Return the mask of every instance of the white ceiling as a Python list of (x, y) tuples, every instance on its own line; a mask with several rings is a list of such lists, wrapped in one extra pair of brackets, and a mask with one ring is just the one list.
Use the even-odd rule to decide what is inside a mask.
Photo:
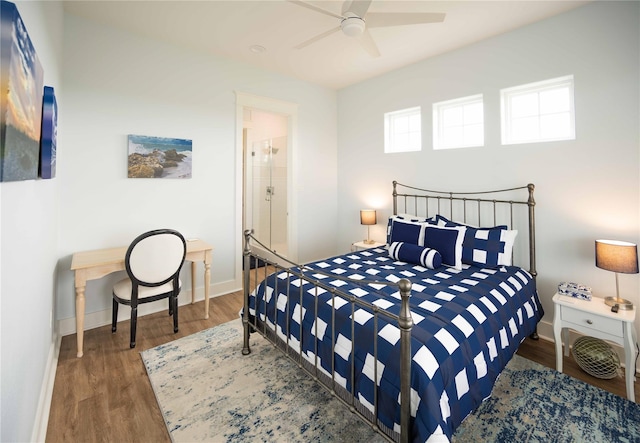
[[(546, 0), (524, 1), (460, 1), (452, 0), (430, 1), (373, 0), (369, 12), (433, 12), (446, 13), (445, 22), (370, 29), (370, 33), (377, 44), (381, 54), (380, 58), (373, 58), (364, 51), (358, 41), (337, 32), (302, 49), (294, 49), (296, 45), (339, 25), (339, 19), (319, 13), (284, 0), (151, 1), (108, 1), (64, 1), (64, 11), (87, 19), (198, 51), (222, 56), (331, 88), (338, 89), (410, 64), (549, 17), (583, 5), (590, 1), (566, 1)], [(340, 15), (343, 2), (323, 0), (307, 2)], [(250, 50), (251, 45), (260, 45), (267, 49), (262, 53), (255, 53)]]

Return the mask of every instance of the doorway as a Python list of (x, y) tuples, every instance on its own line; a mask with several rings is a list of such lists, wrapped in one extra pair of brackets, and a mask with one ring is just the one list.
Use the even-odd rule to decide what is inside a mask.
[(285, 257), (289, 256), (288, 237), (288, 117), (278, 114), (245, 107), (243, 114), (244, 158), (245, 189), (244, 228), (253, 230), (254, 236), (268, 248)]
[[(236, 209), (238, 230), (237, 243), (238, 251), (244, 251), (243, 234), (248, 228), (268, 248), (272, 248), (287, 260), (277, 259), (270, 254), (263, 255), (287, 267), (288, 261), (297, 262), (298, 258), (297, 229), (297, 203), (294, 193), (296, 178), (297, 114), (299, 105), (292, 103), (236, 91), (236, 104), (237, 188), (239, 192)], [(242, 254), (237, 254), (236, 259), (236, 279), (240, 284), (242, 272)], [(263, 252), (253, 241), (251, 247), (259, 253)]]

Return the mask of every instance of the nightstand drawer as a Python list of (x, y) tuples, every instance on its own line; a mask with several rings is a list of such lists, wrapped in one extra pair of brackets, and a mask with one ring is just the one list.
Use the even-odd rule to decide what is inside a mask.
[(563, 307), (562, 310), (562, 321), (572, 323), (585, 328), (601, 331), (619, 337), (623, 337), (623, 330), (622, 323), (617, 319), (605, 317), (586, 312)]

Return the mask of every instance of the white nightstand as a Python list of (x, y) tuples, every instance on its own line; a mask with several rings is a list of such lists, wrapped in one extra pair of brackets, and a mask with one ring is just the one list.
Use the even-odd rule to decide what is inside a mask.
[(564, 343), (566, 357), (569, 356), (568, 329), (573, 329), (586, 335), (614, 342), (624, 347), (625, 355), (626, 390), (628, 399), (635, 402), (634, 389), (635, 361), (637, 339), (634, 324), (636, 313), (635, 307), (631, 310), (621, 310), (616, 313), (612, 312), (610, 306), (606, 306), (603, 299), (594, 297), (591, 301), (584, 300), (556, 293), (553, 298), (554, 306), (554, 318), (553, 322), (556, 353), (556, 369), (561, 373), (563, 364), (562, 347)]
[(387, 244), (383, 243), (375, 242), (371, 244), (367, 244), (364, 240), (362, 241), (355, 242), (351, 244), (351, 250), (353, 251), (357, 251), (367, 249), (382, 247), (383, 247)]

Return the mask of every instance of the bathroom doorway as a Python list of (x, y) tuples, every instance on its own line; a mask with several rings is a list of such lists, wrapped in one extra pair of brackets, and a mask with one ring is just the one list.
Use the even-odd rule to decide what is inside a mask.
[(238, 235), (236, 245), (239, 252), (236, 256), (236, 285), (242, 284), (242, 274), (244, 242), (244, 230), (253, 230), (254, 236), (268, 248), (274, 248), (283, 259), (264, 253), (254, 240), (250, 247), (259, 254), (284, 266), (289, 266), (289, 261), (298, 262), (297, 202), (294, 190), (297, 176), (295, 167), (296, 161), (298, 104), (236, 91), (236, 110), (237, 182), (238, 198), (236, 207)]
[(285, 257), (289, 257), (288, 232), (288, 203), (289, 199), (288, 178), (288, 119), (285, 115), (244, 107), (243, 115), (244, 177), (244, 228), (253, 230), (254, 236), (268, 248)]

